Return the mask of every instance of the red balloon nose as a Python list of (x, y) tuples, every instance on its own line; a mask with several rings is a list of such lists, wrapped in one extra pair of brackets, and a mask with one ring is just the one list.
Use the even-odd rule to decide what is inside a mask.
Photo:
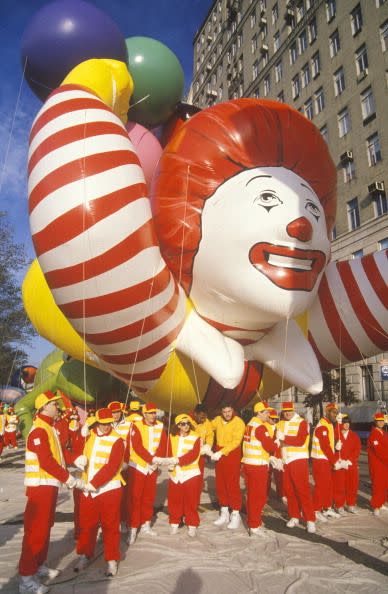
[(312, 237), (313, 230), (311, 224), (308, 219), (304, 217), (301, 217), (288, 224), (286, 229), (288, 234), (292, 237), (298, 239), (303, 242), (309, 241)]

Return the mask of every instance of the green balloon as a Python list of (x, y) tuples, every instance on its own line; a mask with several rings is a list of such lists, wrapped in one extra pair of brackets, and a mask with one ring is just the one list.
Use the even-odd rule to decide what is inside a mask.
[(131, 37), (126, 40), (128, 55), (128, 67), (134, 83), (134, 90), (128, 115), (128, 119), (149, 127), (154, 127), (166, 121), (174, 112), (177, 104), (181, 101), (184, 87), (184, 74), (180, 62), (172, 51), (166, 46), (155, 39), (144, 37)]

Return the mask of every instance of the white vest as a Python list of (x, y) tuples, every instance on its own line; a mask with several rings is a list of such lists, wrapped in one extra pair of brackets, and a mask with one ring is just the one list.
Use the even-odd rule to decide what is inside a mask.
[[(309, 459), (309, 452), (308, 448), (309, 444), (309, 437), (308, 434), (303, 445), (299, 446), (294, 446), (286, 445), (281, 448), (282, 458), (283, 463), (287, 464), (300, 459)], [(287, 421), (283, 420), (279, 422), (278, 427), (280, 431), (284, 433), (285, 436), (295, 437), (298, 433), (300, 425), (304, 420), (297, 414), (295, 414), (291, 420)]]

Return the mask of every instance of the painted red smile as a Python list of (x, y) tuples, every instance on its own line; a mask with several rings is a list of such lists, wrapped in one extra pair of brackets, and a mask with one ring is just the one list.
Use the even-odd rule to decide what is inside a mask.
[(323, 252), (316, 250), (308, 250), (283, 246), (263, 242), (255, 244), (250, 250), (249, 255), (250, 261), (255, 268), (261, 272), (272, 282), (278, 287), (289, 290), (294, 290), (311, 291), (314, 287), (318, 277), (322, 270), (326, 261), (326, 257)]

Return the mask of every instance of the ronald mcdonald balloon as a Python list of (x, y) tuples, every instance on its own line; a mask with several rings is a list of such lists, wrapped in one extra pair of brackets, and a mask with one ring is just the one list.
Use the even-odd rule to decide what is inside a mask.
[[(85, 65), (75, 68), (50, 96), (36, 118), (31, 131), (29, 158), (29, 203), (31, 231), (39, 263), (55, 303), (53, 310), (73, 328), (65, 334), (71, 343), (72, 332), (83, 344), (91, 362), (129, 385), (140, 397), (154, 400), (161, 408), (182, 411), (203, 400), (213, 409), (227, 396), (239, 408), (262, 396), (268, 397), (291, 384), (314, 394), (322, 390), (321, 368), (329, 369), (388, 349), (387, 327), (386, 252), (372, 254), (350, 262), (330, 263), (330, 234), (336, 219), (336, 170), (325, 143), (315, 125), (288, 105), (265, 100), (241, 99), (213, 106), (194, 115), (174, 134), (163, 153), (153, 180), (150, 199), (138, 158), (125, 130), (125, 106), (132, 92), (132, 77), (112, 61), (101, 61), (105, 77), (117, 90), (114, 97), (100, 90), (99, 60), (93, 60), (92, 75), (85, 76)], [(66, 352), (73, 350), (59, 330), (53, 341)], [(40, 332), (44, 334), (44, 322), (39, 321)]]

